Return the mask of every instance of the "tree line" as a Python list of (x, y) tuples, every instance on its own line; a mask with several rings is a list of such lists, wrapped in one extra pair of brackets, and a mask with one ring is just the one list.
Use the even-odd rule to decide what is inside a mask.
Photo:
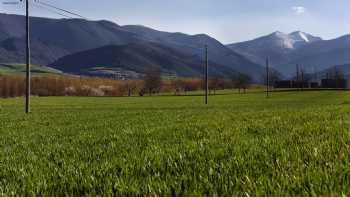
[[(34, 75), (31, 79), (31, 93), (35, 96), (142, 96), (158, 94), (163, 92), (166, 93), (172, 93), (175, 95), (179, 95), (188, 94), (186, 92), (203, 90), (204, 82), (202, 77), (194, 78), (186, 78), (164, 79), (163, 80), (160, 69), (153, 69), (146, 71), (143, 79), (137, 80), (115, 80), (103, 78), (82, 77), (63, 75)], [(209, 81), (209, 87), (211, 91), (211, 94), (215, 94), (217, 90), (228, 89), (237, 89), (243, 92), (251, 85), (252, 81), (249, 76), (238, 73), (230, 79), (218, 77), (212, 77)], [(25, 76), (9, 75), (0, 75), (0, 97), (4, 98), (17, 97), (23, 96), (25, 91)]]
[[(175, 95), (182, 94), (180, 93), (185, 93), (185, 94), (189, 91), (202, 90), (205, 86), (204, 81), (204, 77), (201, 77), (193, 79), (179, 79), (165, 80), (167, 81), (162, 80), (161, 69), (155, 67), (151, 67), (145, 72), (144, 81), (144, 89), (140, 90), (142, 91), (141, 97), (142, 96), (147, 93), (151, 95), (159, 93), (163, 89), (167, 86), (169, 88), (165, 88), (169, 91), (173, 91)], [(216, 90), (231, 89), (238, 89), (239, 92), (244, 91), (250, 87), (253, 82), (252, 78), (248, 75), (240, 73), (236, 73), (229, 78), (225, 78), (218, 76), (210, 77), (209, 82), (209, 88), (211, 93), (215, 94)]]

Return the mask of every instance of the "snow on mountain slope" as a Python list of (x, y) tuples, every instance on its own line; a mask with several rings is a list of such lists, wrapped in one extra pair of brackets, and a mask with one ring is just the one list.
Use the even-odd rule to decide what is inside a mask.
[(309, 42), (310, 42), (308, 38), (304, 33), (300, 32), (299, 31), (299, 35), (302, 39), (303, 38), (304, 41)]
[(303, 46), (307, 44), (322, 40), (320, 37), (316, 37), (306, 33), (299, 31), (298, 31), (288, 34), (288, 36), (292, 41), (293, 39), (293, 48), (297, 48), (301, 46)]
[(249, 41), (227, 45), (230, 49), (242, 55), (259, 64), (263, 65), (266, 57), (271, 57), (271, 65), (277, 65), (282, 64), (290, 60), (289, 55), (292, 52), (310, 44), (322, 40), (322, 39), (300, 31), (293, 32), (288, 34), (278, 31), (271, 34)]
[(294, 32), (289, 34), (286, 34), (282, 32), (278, 32), (278, 31), (264, 38), (268, 38), (269, 41), (277, 46), (280, 46), (281, 48), (288, 49), (295, 49), (303, 45), (317, 41), (322, 40), (321, 38), (313, 36), (309, 34), (299, 31)]

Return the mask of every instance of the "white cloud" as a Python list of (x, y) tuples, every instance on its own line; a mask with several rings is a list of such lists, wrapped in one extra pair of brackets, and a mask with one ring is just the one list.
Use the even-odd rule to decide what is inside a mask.
[(295, 6), (293, 7), (292, 8), (293, 12), (297, 15), (301, 15), (305, 13), (306, 12), (306, 8), (302, 6)]

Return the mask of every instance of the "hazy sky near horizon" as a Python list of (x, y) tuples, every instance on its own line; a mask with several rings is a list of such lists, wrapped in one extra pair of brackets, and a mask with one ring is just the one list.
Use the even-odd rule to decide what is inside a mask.
[[(335, 38), (345, 34), (350, 34), (350, 0), (101, 0), (97, 1), (87, 0), (40, 0), (73, 11), (93, 20), (108, 19), (121, 25), (134, 24), (144, 25), (158, 30), (174, 32), (182, 32), (192, 34), (204, 33), (214, 37), (224, 43), (230, 43), (248, 40), (271, 33), (275, 31), (281, 31), (287, 33), (294, 31), (299, 30), (328, 39)], [(24, 14), (24, 5), (7, 5), (0, 3), (0, 12), (9, 13)], [(37, 16), (61, 18), (61, 16), (52, 13), (40, 8), (33, 7), (33, 15)], [(15, 0), (0, 0), (2, 2), (17, 1)]]

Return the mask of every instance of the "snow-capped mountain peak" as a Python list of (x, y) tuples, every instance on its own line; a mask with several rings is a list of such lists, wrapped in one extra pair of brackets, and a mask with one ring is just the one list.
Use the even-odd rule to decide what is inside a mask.
[(300, 42), (312, 43), (313, 42), (323, 40), (319, 37), (316, 37), (310, 34), (304, 32), (298, 31), (288, 34), (293, 38), (293, 40)]
[(313, 36), (309, 34), (299, 31), (294, 32), (289, 34), (286, 34), (282, 32), (278, 31), (277, 31), (268, 36), (270, 41), (268, 42), (272, 42), (276, 44), (274, 45), (278, 45), (282, 48), (287, 49), (294, 49), (303, 45), (317, 41), (322, 40), (321, 38)]

